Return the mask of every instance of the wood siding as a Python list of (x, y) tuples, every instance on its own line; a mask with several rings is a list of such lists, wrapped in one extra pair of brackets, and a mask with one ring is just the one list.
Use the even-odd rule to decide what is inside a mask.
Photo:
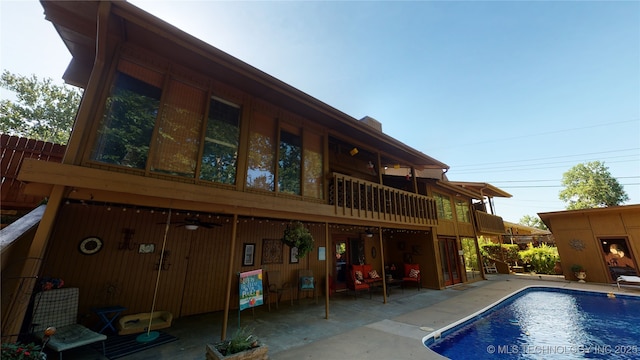
[[(94, 307), (121, 305), (127, 308), (126, 314), (150, 311), (158, 274), (157, 267), (160, 257), (168, 213), (130, 207), (73, 203), (63, 205), (43, 264), (44, 276), (64, 279), (66, 285), (83, 289), (80, 295), (80, 312), (89, 324), (97, 321), (90, 309)], [(194, 231), (187, 230), (178, 224), (170, 224), (165, 249), (165, 265), (160, 274), (159, 285), (155, 310), (168, 310), (177, 317), (223, 310), (229, 261), (233, 262), (234, 273), (258, 269), (280, 271), (295, 287), (297, 270), (311, 268), (319, 279), (318, 286), (324, 282), (324, 262), (317, 261), (317, 248), (306, 258), (295, 264), (290, 263), (289, 247), (283, 245), (282, 263), (265, 265), (261, 263), (263, 239), (280, 239), (287, 223), (275, 220), (244, 218), (238, 220), (238, 237), (234, 251), (234, 258), (230, 260), (232, 217), (202, 215), (204, 221), (222, 224), (209, 229), (202, 227)], [(104, 243), (103, 248), (95, 255), (84, 255), (78, 249), (79, 243), (88, 236), (100, 237)], [(243, 246), (246, 242), (256, 244), (254, 266), (242, 266)], [(324, 224), (313, 223), (307, 225), (316, 240), (316, 246), (324, 246)], [(155, 244), (155, 252), (148, 254), (138, 253), (139, 244)], [(232, 287), (231, 308), (238, 308), (237, 281)], [(126, 230), (134, 233), (129, 248), (123, 248)], [(172, 222), (180, 221), (187, 216), (185, 212), (172, 212)]]

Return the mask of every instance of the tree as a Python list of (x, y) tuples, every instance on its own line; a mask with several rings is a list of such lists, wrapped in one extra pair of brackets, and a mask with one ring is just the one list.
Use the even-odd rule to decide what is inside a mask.
[(578, 164), (563, 174), (562, 185), (566, 188), (559, 193), (559, 199), (569, 204), (565, 207), (569, 210), (601, 207), (616, 206), (628, 201), (629, 197), (619, 182), (613, 177), (604, 163), (597, 161), (582, 164)]
[(547, 226), (542, 221), (539, 217), (535, 216), (528, 215), (525, 215), (519, 220), (519, 224), (539, 229), (544, 230), (548, 230)]
[(0, 133), (24, 137), (61, 144), (67, 144), (81, 99), (81, 90), (65, 85), (55, 85), (52, 79), (46, 78), (39, 80), (35, 75), (27, 76), (17, 75), (5, 70), (0, 79), (0, 86), (15, 93), (16, 101), (5, 99), (0, 99)]

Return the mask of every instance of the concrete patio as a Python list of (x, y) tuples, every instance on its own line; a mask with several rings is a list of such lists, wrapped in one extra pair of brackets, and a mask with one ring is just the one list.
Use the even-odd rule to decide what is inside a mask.
[[(270, 358), (279, 360), (320, 359), (408, 359), (443, 359), (443, 357), (424, 347), (421, 340), (426, 335), (481, 310), (518, 290), (531, 285), (542, 285), (607, 292), (640, 295), (640, 287), (624, 287), (619, 291), (615, 284), (580, 283), (565, 281), (562, 277), (541, 275), (516, 274), (510, 275), (487, 275), (488, 279), (469, 284), (459, 285), (442, 290), (392, 289), (386, 305), (382, 301), (382, 292), (374, 293), (371, 299), (366, 295), (359, 294), (357, 299), (350, 293), (337, 293), (330, 299), (329, 318), (325, 320), (325, 309), (323, 297), (315, 305), (312, 298), (303, 299), (291, 306), (288, 301), (281, 302), (277, 311), (273, 305), (270, 313), (265, 306), (250, 310), (245, 310), (240, 315), (241, 326), (253, 328), (256, 335), (268, 345)], [(124, 357), (123, 360), (205, 359), (205, 344), (220, 341), (222, 313), (213, 313), (177, 319), (166, 332), (178, 337), (177, 341)], [(105, 359), (100, 353), (89, 347), (65, 351), (63, 359)], [(230, 313), (228, 335), (232, 334), (238, 326), (238, 311)]]

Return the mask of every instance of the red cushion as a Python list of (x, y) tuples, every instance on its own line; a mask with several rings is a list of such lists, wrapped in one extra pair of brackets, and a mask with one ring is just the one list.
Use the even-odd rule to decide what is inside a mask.
[(409, 277), (409, 273), (411, 270), (412, 269), (420, 270), (419, 264), (404, 264), (404, 277)]
[(366, 279), (370, 278), (369, 272), (370, 273), (372, 269), (372, 265), (370, 264), (365, 264), (363, 265), (362, 266), (362, 270), (364, 278)]

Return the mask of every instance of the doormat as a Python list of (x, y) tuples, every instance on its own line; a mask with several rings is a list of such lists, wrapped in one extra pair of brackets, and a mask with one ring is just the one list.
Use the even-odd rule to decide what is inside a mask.
[[(159, 332), (159, 337), (153, 341), (142, 343), (136, 341), (136, 338), (141, 334), (133, 334), (118, 336), (120, 335), (112, 335), (107, 338), (104, 343), (105, 347), (105, 355), (108, 359), (113, 360), (135, 353), (178, 340), (178, 338), (163, 332)], [(97, 342), (90, 345), (99, 352), (102, 353), (102, 342)]]

